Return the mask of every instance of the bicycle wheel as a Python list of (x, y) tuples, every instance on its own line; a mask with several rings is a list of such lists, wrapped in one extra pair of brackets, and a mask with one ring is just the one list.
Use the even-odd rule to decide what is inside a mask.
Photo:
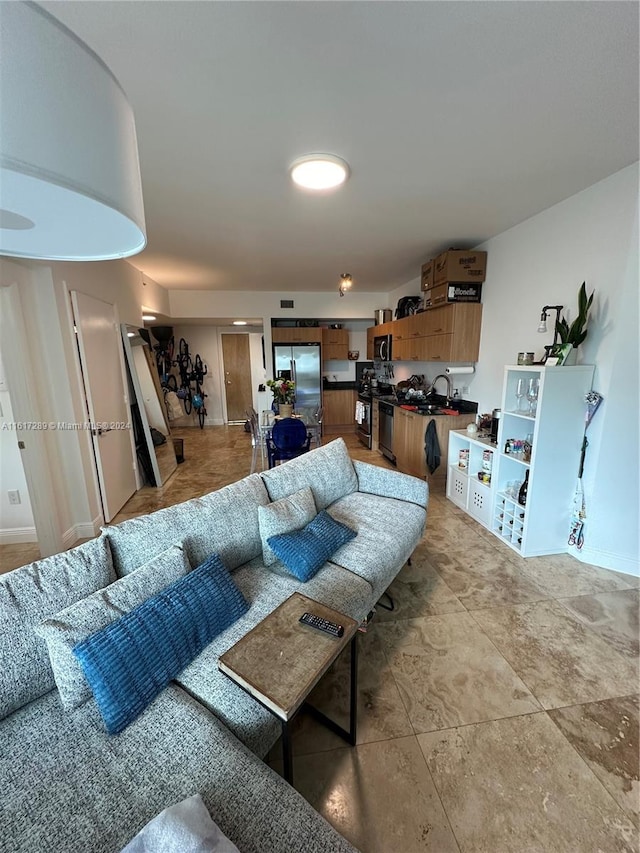
[(189, 348), (188, 344), (184, 338), (181, 338), (179, 342), (179, 359), (181, 360), (189, 356)]
[(197, 415), (200, 428), (203, 429), (207, 412), (203, 404), (197, 411)]
[(185, 396), (183, 400), (185, 411), (187, 415), (191, 414), (193, 406), (192, 405), (192, 394), (190, 385), (186, 384), (188, 385), (183, 386), (185, 389)]
[(166, 381), (163, 383), (167, 390), (175, 392), (178, 390), (177, 380), (175, 376), (172, 374), (167, 376)]

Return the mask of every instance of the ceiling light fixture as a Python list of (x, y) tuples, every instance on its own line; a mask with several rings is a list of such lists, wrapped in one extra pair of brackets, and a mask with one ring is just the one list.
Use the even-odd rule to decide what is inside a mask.
[(245, 326), (247, 325), (247, 321), (241, 320), (235, 320), (237, 321), (233, 321), (233, 325), (238, 326)]
[(146, 313), (142, 314), (142, 320), (146, 322), (152, 322), (156, 320), (156, 316), (152, 314), (151, 314)]
[(340, 275), (339, 294), (342, 298), (351, 287), (354, 282), (350, 273), (344, 273)]
[(338, 187), (346, 181), (349, 175), (349, 165), (342, 159), (334, 155), (317, 153), (305, 155), (296, 159), (290, 166), (291, 177), (296, 184), (304, 188), (314, 190), (325, 190)]
[(0, 255), (35, 259), (85, 261), (127, 257), (141, 251), (146, 245), (145, 225), (135, 125), (132, 109), (120, 85), (100, 58), (67, 28), (34, 3), (6, 3), (0, 16), (2, 132), (0, 144)]

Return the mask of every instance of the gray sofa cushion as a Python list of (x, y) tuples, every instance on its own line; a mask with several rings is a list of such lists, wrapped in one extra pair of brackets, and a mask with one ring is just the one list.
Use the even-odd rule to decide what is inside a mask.
[(175, 680), (179, 684), (208, 708), (231, 729), (236, 736), (258, 755), (265, 756), (280, 734), (280, 724), (274, 716), (218, 669), (217, 659), (294, 592), (299, 592), (360, 620), (369, 612), (375, 601), (371, 585), (361, 578), (346, 570), (328, 563), (308, 582), (303, 584), (290, 576), (273, 572), (280, 564), (267, 569), (262, 566), (260, 557), (233, 572), (232, 578), (250, 605), (249, 611), (212, 642)]
[(359, 491), (386, 497), (391, 497), (411, 502), (423, 507), (427, 507), (429, 494), (428, 485), (425, 481), (412, 476), (360, 461), (354, 459), (353, 464), (357, 477)]
[(411, 555), (423, 535), (426, 519), (425, 507), (409, 502), (360, 492), (356, 492), (341, 499), (331, 506), (328, 511), (335, 519), (357, 530), (358, 535), (333, 554), (331, 561), (366, 579), (372, 585), (376, 599), (384, 592), (402, 566)]
[(277, 558), (267, 543), (269, 537), (301, 529), (316, 516), (317, 512), (311, 488), (307, 486), (288, 497), (258, 508), (259, 527), (262, 540), (262, 556), (264, 565), (269, 566), (276, 562)]
[(176, 686), (169, 686), (131, 726), (118, 736), (107, 736), (94, 703), (90, 702), (71, 712), (64, 712), (54, 692), (11, 715), (0, 726), (0, 777), (3, 781), (3, 795), (0, 801), (1, 851), (63, 851), (67, 853), (102, 853), (121, 850), (149, 820), (166, 807), (199, 792), (212, 818), (243, 853), (354, 853), (353, 848), (314, 811), (297, 792), (247, 750), (210, 713)]
[(115, 577), (108, 542), (100, 537), (71, 550), (41, 560), (0, 576), (0, 719), (54, 688), (55, 682), (45, 642), (34, 633), (34, 626), (64, 608), (114, 581)]
[(176, 542), (183, 542), (192, 567), (198, 566), (213, 553), (218, 553), (228, 570), (241, 565), (261, 553), (262, 546), (258, 522), (258, 507), (270, 501), (260, 475), (254, 474), (210, 494), (105, 528), (104, 532), (111, 545), (115, 569), (119, 577), (128, 574)]
[(132, 573), (66, 608), (34, 628), (36, 633), (46, 641), (57, 687), (64, 707), (70, 709), (77, 707), (92, 698), (92, 691), (86, 679), (81, 665), (72, 652), (73, 647), (91, 635), (103, 629), (190, 571), (191, 567), (181, 545), (174, 545)]
[(318, 512), (326, 508), (335, 501), (344, 496), (358, 489), (357, 477), (344, 440), (339, 438), (328, 444), (262, 473), (270, 498), (275, 501), (293, 494), (306, 486), (311, 487)]

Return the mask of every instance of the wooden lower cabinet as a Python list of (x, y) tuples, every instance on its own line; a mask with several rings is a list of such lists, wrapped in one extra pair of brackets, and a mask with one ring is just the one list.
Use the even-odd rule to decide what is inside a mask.
[(323, 420), (323, 435), (334, 435), (346, 433), (355, 433), (356, 429), (355, 414), (355, 405), (357, 397), (356, 389), (344, 389), (328, 390), (324, 389), (323, 396), (324, 415)]
[(433, 474), (427, 471), (425, 448), (425, 434), (431, 418), (396, 407), (394, 414), (393, 452), (396, 457), (396, 463), (398, 470), (429, 481), (446, 479), (449, 436), (450, 431), (464, 428), (475, 420), (475, 414), (466, 414), (454, 416), (434, 416), (441, 455), (440, 465)]

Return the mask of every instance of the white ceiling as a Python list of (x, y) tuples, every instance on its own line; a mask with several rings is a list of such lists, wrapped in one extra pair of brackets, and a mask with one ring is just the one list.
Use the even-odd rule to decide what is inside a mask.
[[(165, 287), (222, 290), (335, 291), (340, 272), (352, 272), (355, 290), (388, 291), (417, 276), (422, 262), (448, 246), (471, 247), (630, 164), (638, 158), (638, 4), (634, 2), (204, 2), (151, 0), (130, 2), (57, 0), (40, 4), (66, 24), (104, 59), (126, 90), (136, 115), (149, 247), (130, 261)], [(300, 192), (287, 178), (290, 161), (313, 150), (344, 156), (351, 166), (351, 178), (341, 190), (318, 197)]]

